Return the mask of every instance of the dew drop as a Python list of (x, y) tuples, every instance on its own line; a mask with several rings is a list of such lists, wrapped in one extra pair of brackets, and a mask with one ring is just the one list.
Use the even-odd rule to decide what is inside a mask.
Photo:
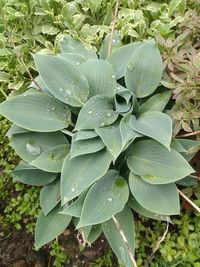
[(33, 143), (35, 142), (31, 140), (27, 142), (26, 145), (26, 151), (31, 155), (37, 156), (38, 155), (41, 153), (41, 147), (37, 144)]
[(65, 90), (63, 88), (59, 88), (59, 91), (63, 92)]
[(88, 114), (92, 114), (92, 110), (90, 110), (89, 109)]
[(76, 66), (79, 66), (80, 64), (80, 62), (76, 62)]
[(66, 94), (70, 96), (72, 95), (72, 92), (68, 89), (66, 89)]
[(71, 189), (71, 192), (74, 192), (75, 190), (75, 188), (73, 186)]
[(98, 113), (98, 112), (96, 112), (95, 114), (97, 117)]
[(115, 75), (112, 75), (112, 78), (115, 79)]
[(105, 122), (103, 122), (99, 125), (102, 127), (105, 126)]
[(28, 95), (24, 93), (23, 96), (27, 96)]
[(111, 41), (114, 43), (117, 41), (114, 39)]
[(106, 114), (108, 117), (111, 117), (112, 113), (111, 114), (110, 112)]
[(129, 63), (127, 67), (130, 72), (131, 72), (135, 69), (134, 68), (133, 64)]
[(52, 110), (55, 111), (57, 109), (54, 107), (52, 107)]
[(108, 198), (108, 201), (111, 202), (112, 202), (112, 198)]

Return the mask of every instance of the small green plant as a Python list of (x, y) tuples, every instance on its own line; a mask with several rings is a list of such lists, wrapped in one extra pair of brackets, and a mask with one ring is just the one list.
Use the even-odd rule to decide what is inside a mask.
[(107, 250), (109, 251), (103, 256), (99, 258), (94, 262), (96, 263), (93, 263), (89, 266), (92, 267), (103, 267), (105, 266), (110, 267), (108, 266), (113, 266), (113, 262), (112, 260), (113, 254), (111, 250)]
[[(14, 123), (8, 133), (10, 143), (22, 160), (13, 172), (14, 179), (25, 184), (43, 187), (40, 194), (40, 202), (42, 209), (36, 224), (35, 235), (35, 247), (39, 248), (57, 237), (68, 225), (71, 220), (82, 235), (85, 242), (93, 243), (103, 231), (117, 257), (121, 263), (128, 267), (134, 264), (133, 256), (135, 248), (133, 211), (153, 219), (170, 221), (169, 215), (180, 214), (179, 196), (176, 184), (195, 171), (188, 163), (199, 146), (199, 142), (178, 139), (172, 141), (172, 118), (165, 112), (165, 108), (170, 98), (170, 93), (159, 87), (163, 69), (161, 56), (158, 48), (154, 40), (134, 43), (123, 46), (119, 37), (116, 33), (113, 38), (107, 36), (102, 45), (98, 56), (93, 48), (87, 48), (80, 42), (67, 35), (60, 43), (61, 52), (56, 56), (49, 55), (35, 54), (34, 58), (39, 75), (26, 92), (18, 96), (10, 97), (0, 105), (0, 112)], [(113, 43), (112, 54), (108, 53), (109, 41)]]
[(56, 240), (51, 242), (50, 254), (53, 258), (54, 256), (53, 266), (57, 267), (61, 267), (65, 265), (67, 263), (68, 259), (68, 257), (64, 251), (63, 247), (61, 245), (60, 246)]

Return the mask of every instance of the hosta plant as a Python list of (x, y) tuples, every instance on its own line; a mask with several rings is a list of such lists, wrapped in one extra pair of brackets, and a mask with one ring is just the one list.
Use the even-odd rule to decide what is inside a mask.
[(112, 41), (113, 45), (112, 53), (108, 56), (109, 37), (105, 38), (98, 55), (93, 48), (86, 48), (83, 44), (69, 36), (65, 37), (60, 44), (61, 53), (54, 55), (35, 54), (34, 59), (39, 75), (24, 94), (8, 98), (5, 102), (0, 104), (0, 113), (14, 123), (8, 132), (10, 143), (22, 160), (13, 172), (14, 179), (30, 185), (41, 186), (40, 201), (42, 210), (37, 222), (35, 232), (35, 247), (39, 248), (55, 238), (72, 222), (83, 237), (83, 242), (92, 244), (103, 232), (121, 263), (128, 267), (134, 265), (129, 253), (134, 254), (134, 214), (138, 213), (152, 219), (170, 221), (170, 215), (175, 215), (180, 213), (179, 197), (176, 183), (187, 184), (192, 181), (188, 176), (195, 171), (188, 163), (199, 146), (199, 142), (177, 139), (172, 139), (172, 121), (166, 108), (171, 95), (160, 84), (163, 69), (160, 53), (154, 40), (123, 45), (116, 33)]

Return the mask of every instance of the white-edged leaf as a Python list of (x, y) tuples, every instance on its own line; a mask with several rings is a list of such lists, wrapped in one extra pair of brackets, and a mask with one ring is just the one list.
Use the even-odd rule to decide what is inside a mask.
[(69, 144), (62, 144), (48, 149), (45, 151), (34, 160), (30, 162), (30, 165), (37, 167), (39, 169), (46, 171), (53, 172), (57, 172), (55, 173), (61, 172), (62, 166), (65, 158), (69, 152), (70, 151), (70, 147)]
[(118, 172), (114, 170), (109, 170), (106, 174), (93, 185), (89, 190), (84, 201), (80, 219), (79, 223), (77, 227), (78, 228), (90, 225), (98, 224), (106, 221), (110, 219), (114, 215), (119, 212), (122, 211), (128, 199), (129, 191), (128, 186), (126, 180), (119, 176)]
[(66, 215), (58, 213), (61, 211), (61, 207), (57, 206), (46, 216), (41, 212), (37, 220), (35, 230), (35, 248), (37, 249), (48, 243), (54, 239), (62, 233), (69, 224), (71, 220), (71, 216)]
[(33, 94), (21, 95), (13, 97), (5, 101), (0, 104), (0, 113), (8, 119), (13, 122), (17, 125), (21, 127), (32, 131), (45, 132), (53, 132), (67, 127), (71, 119), (71, 115), (69, 110), (67, 106), (53, 98), (45, 94)]
[(152, 40), (145, 43), (138, 47), (132, 55), (128, 63), (126, 70), (125, 77), (125, 81), (127, 88), (134, 92), (137, 98), (140, 98), (148, 96), (154, 92), (158, 86), (161, 80), (163, 67), (162, 64), (162, 59), (158, 48), (154, 40)]
[(57, 54), (57, 56), (69, 61), (75, 65), (77, 67), (81, 64), (87, 60), (85, 57), (80, 55), (80, 54), (73, 53), (69, 52), (71, 53), (61, 53)]
[(57, 175), (57, 173), (55, 173), (45, 172), (30, 165), (23, 161), (21, 161), (13, 171), (12, 173), (13, 173), (14, 180), (22, 183), (34, 186), (43, 186), (48, 184), (52, 182), (56, 179)]
[(58, 178), (53, 182), (47, 185), (46, 185), (41, 189), (40, 194), (40, 205), (45, 216), (60, 202), (60, 179)]
[(157, 142), (153, 140), (142, 140), (134, 144), (127, 159), (127, 163), (130, 170), (134, 173), (142, 177), (144, 181), (148, 182), (152, 184), (168, 184), (179, 180), (194, 172), (193, 168), (187, 162), (176, 150), (172, 149), (169, 151), (163, 146)]
[(93, 130), (82, 130), (84, 131), (80, 131), (76, 132), (74, 139), (74, 141), (83, 140), (94, 138), (98, 136), (98, 134)]
[[(132, 261), (131, 261), (128, 250), (126, 245), (122, 239), (121, 235), (112, 218), (110, 220), (102, 224), (102, 228), (105, 235), (111, 247), (118, 259), (120, 263), (127, 267), (133, 267)], [(115, 217), (120, 226), (120, 227), (124, 234), (131, 250), (131, 252), (134, 256), (135, 246), (135, 233), (133, 216), (131, 211), (129, 208), (125, 207), (123, 211), (115, 215)]]
[(111, 124), (118, 119), (118, 115), (114, 110), (114, 105), (113, 100), (111, 97), (105, 96), (101, 96), (97, 95), (89, 99), (87, 103), (84, 105), (80, 111), (75, 128), (77, 130), (84, 130), (94, 129), (99, 127), (103, 127)]
[(44, 84), (49, 91), (58, 99), (62, 102), (70, 105), (75, 107), (79, 107), (83, 105), (87, 100), (89, 92), (88, 83), (86, 79), (77, 67), (72, 63), (60, 57), (53, 56), (49, 55), (43, 55), (35, 54), (34, 57), (35, 63), (41, 79)]
[(117, 85), (114, 73), (114, 71), (111, 65), (106, 61), (104, 60), (94, 59), (92, 60), (88, 60), (80, 65), (80, 69), (83, 74), (86, 78), (89, 84), (90, 97), (97, 95), (101, 95), (114, 96)]
[(86, 189), (96, 181), (102, 177), (107, 171), (110, 165), (112, 158), (109, 152), (105, 150), (100, 151), (92, 154), (82, 155), (84, 156), (79, 156), (70, 160), (68, 156), (66, 158), (63, 165), (61, 177), (61, 195), (62, 205), (76, 197), (82, 193)]
[(168, 149), (170, 150), (170, 145), (172, 137), (172, 119), (167, 115), (163, 113), (156, 111), (149, 111), (145, 113), (144, 113), (137, 118), (133, 115), (131, 116), (130, 120), (130, 124), (133, 129), (134, 130), (153, 139), (154, 139), (162, 144)]
[(122, 139), (121, 137), (119, 125), (119, 121), (118, 121), (113, 124), (109, 126), (95, 129), (95, 130), (101, 138), (103, 142), (107, 148), (114, 158), (115, 159), (117, 158), (123, 149), (122, 144)]
[(140, 205), (146, 209), (154, 213), (165, 215), (175, 215), (180, 214), (180, 209), (179, 196), (177, 188), (175, 184), (175, 183), (157, 185), (148, 183), (146, 182), (140, 177), (131, 172), (130, 171), (129, 180), (129, 184), (131, 192), (133, 196)]

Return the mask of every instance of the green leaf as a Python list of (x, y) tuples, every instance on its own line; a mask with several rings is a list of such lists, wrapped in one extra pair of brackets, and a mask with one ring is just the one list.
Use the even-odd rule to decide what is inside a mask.
[(93, 59), (94, 60), (89, 60), (85, 62), (80, 65), (80, 69), (83, 74), (86, 78), (89, 84), (90, 97), (93, 96), (97, 95), (101, 95), (114, 96), (117, 85), (114, 73), (114, 71), (111, 65), (106, 61), (105, 60)]
[(165, 215), (171, 215), (180, 214), (180, 209), (179, 196), (176, 185), (174, 183), (157, 185), (151, 184), (144, 181), (138, 176), (131, 172), (130, 171), (129, 180), (129, 184), (131, 192), (138, 203), (147, 210), (152, 212), (155, 213)]
[(92, 228), (88, 236), (87, 235), (87, 240), (89, 244), (91, 244), (95, 242), (100, 236), (102, 232), (102, 228), (101, 224), (97, 225), (92, 226)]
[(68, 142), (64, 135), (60, 132), (45, 133), (29, 132), (29, 131), (19, 134), (17, 133), (24, 130), (21, 128), (16, 131), (16, 127), (12, 126), (10, 130), (9, 129), (9, 134), (12, 134), (9, 139), (10, 139), (10, 145), (14, 148), (16, 152), (21, 158), (27, 162), (30, 162), (37, 158), (40, 155), (50, 148), (63, 144), (68, 144)]
[(148, 210), (143, 207), (132, 197), (129, 201), (128, 203), (129, 207), (139, 214), (147, 218), (153, 219), (155, 220), (170, 221), (170, 217), (168, 216), (155, 213), (152, 212)]
[(98, 151), (104, 148), (105, 146), (104, 144), (99, 137), (95, 137), (90, 139), (84, 140), (73, 141), (71, 145), (70, 157), (71, 159), (73, 158), (81, 155), (93, 153)]
[[(112, 249), (116, 255), (120, 263), (127, 267), (133, 267), (133, 265), (128, 252), (126, 244), (122, 240), (122, 238), (119, 231), (116, 226), (113, 220), (113, 219), (110, 220), (102, 224), (102, 228), (105, 235)], [(129, 208), (125, 208), (122, 212), (118, 213), (115, 217), (119, 224), (121, 229), (123, 232), (127, 240), (132, 253), (133, 254), (134, 254), (135, 246), (135, 237), (134, 222), (131, 210)]]
[(10, 127), (10, 128), (6, 134), (7, 137), (8, 135), (9, 140), (12, 136), (13, 135), (18, 134), (27, 133), (29, 132), (30, 134), (30, 131), (26, 129), (20, 127), (14, 124)]
[(89, 90), (88, 83), (86, 79), (81, 73), (79, 69), (72, 63), (60, 57), (53, 56), (49, 55), (43, 55), (35, 54), (34, 59), (37, 69), (44, 84), (51, 93), (59, 100), (64, 103), (68, 104), (72, 106), (79, 107), (83, 105), (87, 101)]
[(45, 216), (60, 202), (60, 179), (56, 179), (55, 181), (49, 184), (44, 186), (41, 190), (40, 195), (40, 205)]
[(76, 141), (90, 139), (97, 137), (99, 135), (93, 130), (82, 130), (84, 131), (80, 131), (76, 132), (74, 139), (74, 141)]
[(71, 220), (71, 217), (67, 215), (60, 214), (61, 208), (57, 206), (46, 216), (41, 212), (37, 220), (35, 230), (35, 248), (37, 249), (41, 247), (54, 239), (62, 233), (69, 224)]
[(127, 163), (130, 170), (134, 173), (142, 177), (144, 181), (148, 182), (152, 184), (166, 184), (174, 182), (179, 180), (194, 172), (193, 168), (186, 161), (176, 150), (172, 149), (169, 152), (167, 149), (157, 142), (152, 140), (144, 140), (140, 141), (133, 145), (133, 149), (127, 159)]
[(121, 119), (120, 124), (120, 131), (122, 140), (122, 144), (123, 148), (126, 146), (129, 141), (134, 141), (137, 137), (141, 137), (142, 135), (133, 130), (130, 125), (130, 119), (131, 115), (129, 114), (125, 116)]
[(57, 54), (57, 56), (69, 61), (75, 65), (77, 67), (88, 59), (84, 58), (86, 57), (79, 55), (81, 54), (71, 53), (61, 53)]
[(170, 145), (172, 137), (172, 119), (167, 115), (163, 113), (156, 111), (150, 111), (140, 115), (137, 119), (133, 114), (130, 119), (130, 124), (133, 129), (141, 134), (145, 135), (154, 139), (162, 144), (168, 149), (170, 150)]
[(71, 215), (69, 216), (78, 217), (78, 219), (81, 215), (81, 213), (83, 205), (87, 192), (83, 192), (74, 202), (62, 210), (64, 211), (60, 212), (63, 214)]
[(21, 127), (32, 131), (45, 132), (51, 132), (59, 130), (65, 128), (69, 125), (71, 118), (70, 112), (66, 105), (47, 95), (41, 94), (31, 94), (27, 95), (22, 95), (11, 98), (7, 100), (0, 104), (0, 113), (8, 119), (16, 124)]
[(95, 130), (101, 138), (103, 142), (107, 148), (114, 158), (116, 161), (116, 159), (119, 155), (123, 149), (122, 144), (122, 140), (120, 132), (119, 123), (119, 121), (118, 121), (113, 124), (109, 126), (95, 129)]
[(95, 96), (91, 98), (90, 98), (86, 104), (84, 105), (80, 111), (75, 128), (76, 130), (93, 129), (100, 127), (103, 127), (111, 124), (118, 119), (118, 114), (113, 110), (114, 108), (113, 100), (111, 97), (105, 96)]
[(34, 160), (31, 162), (30, 163), (31, 165), (36, 167), (39, 169), (46, 171), (53, 172), (57, 172), (55, 173), (61, 172), (62, 166), (65, 158), (69, 152), (70, 151), (70, 147), (69, 144), (62, 144), (48, 149), (45, 151)]
[(120, 177), (118, 172), (114, 170), (109, 170), (105, 175), (92, 186), (89, 190), (87, 194), (84, 202), (82, 211), (80, 221), (77, 227), (79, 228), (85, 226), (98, 224), (106, 221), (110, 219), (114, 215), (119, 212), (122, 211), (128, 199), (129, 191), (127, 183), (122, 177)]
[(146, 101), (139, 107), (139, 114), (141, 114), (150, 111), (158, 111), (162, 112), (164, 109), (166, 105), (170, 99), (171, 95), (171, 92), (169, 91), (168, 91), (154, 95), (151, 97)]
[(100, 151), (95, 153), (77, 157), (70, 160), (68, 156), (66, 158), (64, 162), (62, 171), (61, 180), (61, 193), (62, 205), (76, 197), (106, 173), (110, 165), (112, 158), (109, 152), (105, 150)]
[(118, 79), (122, 78), (125, 74), (127, 65), (130, 58), (134, 52), (141, 44), (142, 43), (136, 42), (134, 43), (133, 43), (126, 45), (123, 46), (118, 49), (115, 50), (107, 59), (112, 66), (115, 72), (116, 79)]
[(21, 161), (12, 173), (13, 173), (14, 180), (15, 180), (22, 183), (35, 186), (43, 186), (48, 184), (52, 182), (56, 179), (57, 175), (57, 173), (44, 172), (44, 171), (37, 169), (23, 161)]
[[(100, 48), (99, 55), (101, 59), (106, 59), (108, 56), (108, 51), (110, 40), (111, 35), (109, 32), (105, 37), (102, 43)], [(112, 53), (117, 49), (121, 47), (123, 45), (121, 41), (121, 39), (118, 33), (116, 32), (115, 31), (112, 37)]]
[[(123, 89), (125, 90), (122, 89), (116, 93), (115, 96), (115, 103), (116, 111), (120, 113), (126, 113), (131, 111), (132, 103), (133, 94), (129, 91), (131, 90)], [(121, 87), (117, 87), (118, 90)]]
[(156, 45), (155, 41), (152, 40), (145, 43), (138, 47), (132, 55), (128, 63), (126, 70), (125, 77), (125, 81), (127, 88), (134, 92), (138, 99), (140, 98), (148, 96), (154, 92), (158, 86), (161, 80), (163, 67), (162, 66), (162, 59), (158, 48)]
[(97, 57), (95, 50), (92, 48), (86, 48), (83, 43), (82, 43), (78, 40), (75, 39), (68, 35), (66, 35), (60, 43), (60, 48), (62, 53), (64, 52), (68, 52), (72, 53), (79, 54), (87, 59), (96, 59)]
[(176, 184), (180, 185), (185, 187), (198, 186), (198, 179), (194, 178), (193, 177), (189, 175), (189, 176), (186, 177), (176, 182)]
[(186, 4), (186, 0), (171, 0), (169, 4), (169, 16), (172, 16), (175, 11), (180, 12), (178, 11), (182, 12), (180, 11), (184, 12)]

